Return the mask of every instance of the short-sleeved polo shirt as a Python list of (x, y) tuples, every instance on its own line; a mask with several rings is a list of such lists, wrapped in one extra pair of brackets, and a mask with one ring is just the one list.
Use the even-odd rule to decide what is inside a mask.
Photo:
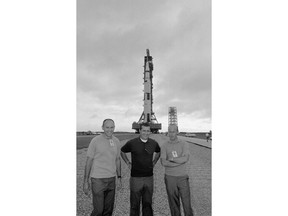
[(131, 153), (132, 163), (131, 176), (134, 177), (145, 177), (152, 176), (153, 174), (153, 158), (154, 152), (160, 153), (160, 149), (159, 145), (155, 140), (148, 138), (147, 142), (142, 142), (140, 138), (141, 137), (138, 137), (127, 142), (121, 149), (122, 152), (127, 153)]
[[(189, 146), (189, 144), (185, 141), (176, 139), (178, 140), (174, 141), (168, 141), (161, 146), (161, 158), (167, 160), (172, 157), (176, 154), (177, 157), (181, 157), (185, 155), (190, 155)], [(175, 176), (182, 176), (187, 174), (187, 163), (185, 163), (178, 166), (174, 167), (165, 166), (165, 173), (166, 175)]]
[(87, 152), (87, 156), (91, 158), (93, 158), (93, 162), (90, 174), (90, 177), (97, 178), (108, 178), (116, 176), (116, 158), (121, 156), (120, 155), (120, 143), (119, 139), (112, 135), (112, 139), (107, 138), (104, 134), (102, 134), (93, 138), (90, 143)]

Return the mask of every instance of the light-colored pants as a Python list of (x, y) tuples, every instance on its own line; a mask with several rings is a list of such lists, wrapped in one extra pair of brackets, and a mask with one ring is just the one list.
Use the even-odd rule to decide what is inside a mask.
[(190, 195), (189, 179), (188, 175), (182, 176), (173, 176), (165, 175), (164, 180), (165, 182), (169, 205), (171, 213), (172, 216), (181, 216), (180, 207), (180, 196), (181, 198), (182, 204), (185, 216), (193, 216), (193, 211), (191, 206)]

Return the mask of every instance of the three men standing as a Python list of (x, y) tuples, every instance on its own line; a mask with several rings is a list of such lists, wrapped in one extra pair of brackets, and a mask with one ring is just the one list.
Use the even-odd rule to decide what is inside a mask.
[(118, 139), (113, 134), (115, 127), (114, 121), (111, 119), (104, 119), (102, 126), (104, 133), (100, 135), (93, 138), (90, 143), (87, 152), (87, 157), (85, 169), (83, 188), (85, 194), (88, 195), (89, 191), (91, 188), (90, 177), (92, 184), (93, 205), (93, 209), (91, 216), (111, 216), (113, 212), (114, 202), (115, 198), (116, 178), (116, 172), (119, 179), (120, 179), (119, 183), (121, 183), (121, 172), (120, 149), (120, 143)]
[[(140, 210), (140, 201), (142, 201), (142, 216), (153, 216), (152, 202), (153, 190), (153, 168), (157, 162), (160, 156), (160, 148), (158, 143), (154, 140), (149, 138), (150, 132), (150, 124), (141, 124), (140, 127), (140, 137), (131, 140), (126, 143), (121, 149), (121, 156), (124, 161), (131, 170), (130, 185), (130, 216), (139, 216)], [(125, 153), (131, 153), (132, 164), (129, 160)], [(156, 153), (153, 160), (154, 152)]]
[[(158, 143), (154, 140), (149, 138), (151, 132), (149, 123), (140, 125), (140, 136), (127, 142), (121, 149), (120, 154), (120, 142), (113, 134), (115, 127), (113, 119), (104, 119), (102, 127), (104, 133), (93, 138), (90, 143), (88, 148), (83, 187), (84, 193), (87, 195), (91, 187), (90, 178), (92, 183), (93, 205), (94, 209), (90, 216), (112, 216), (115, 197), (116, 174), (120, 180), (121, 185), (121, 170), (120, 155), (131, 171), (130, 184), (130, 216), (140, 216), (140, 202), (142, 202), (142, 216), (153, 216), (152, 200), (154, 183), (153, 176), (153, 169), (160, 157), (160, 148)], [(186, 168), (190, 153), (188, 143), (178, 139), (177, 135), (178, 131), (177, 125), (169, 125), (168, 130), (169, 140), (161, 146), (161, 162), (165, 169), (165, 177), (164, 177), (170, 210), (172, 216), (181, 216), (180, 207), (180, 197), (181, 199), (185, 216), (193, 216), (190, 198), (189, 177)], [(131, 153), (131, 163), (126, 154), (126, 153)]]

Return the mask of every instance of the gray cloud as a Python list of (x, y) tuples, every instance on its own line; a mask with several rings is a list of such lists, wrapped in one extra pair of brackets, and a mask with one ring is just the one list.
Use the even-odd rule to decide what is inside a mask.
[[(112, 114), (117, 118), (122, 116), (126, 119), (121, 127), (125, 129), (130, 128), (131, 121), (128, 127), (124, 125), (136, 117), (133, 121), (138, 120), (143, 110), (143, 60), (147, 47), (154, 59), (154, 110), (157, 117), (167, 119), (167, 111), (169, 106), (177, 106), (179, 112), (196, 118), (211, 119), (211, 0), (195, 1), (98, 1), (78, 1), (77, 8), (77, 129), (88, 129), (88, 124), (83, 125), (85, 121), (92, 121), (106, 117), (102, 115)], [(189, 118), (185, 124), (189, 125)]]

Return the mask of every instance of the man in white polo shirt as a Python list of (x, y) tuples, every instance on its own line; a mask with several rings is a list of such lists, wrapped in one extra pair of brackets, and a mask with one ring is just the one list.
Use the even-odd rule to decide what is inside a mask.
[(113, 134), (115, 127), (114, 121), (111, 119), (104, 119), (102, 127), (104, 133), (100, 135), (93, 138), (90, 143), (87, 152), (87, 159), (85, 169), (83, 188), (85, 194), (88, 195), (90, 188), (91, 188), (90, 179), (91, 177), (93, 200), (93, 206), (94, 208), (90, 216), (111, 216), (113, 212), (114, 203), (115, 197), (116, 179), (116, 173), (119, 180), (121, 181), (121, 172), (120, 149), (120, 141)]

